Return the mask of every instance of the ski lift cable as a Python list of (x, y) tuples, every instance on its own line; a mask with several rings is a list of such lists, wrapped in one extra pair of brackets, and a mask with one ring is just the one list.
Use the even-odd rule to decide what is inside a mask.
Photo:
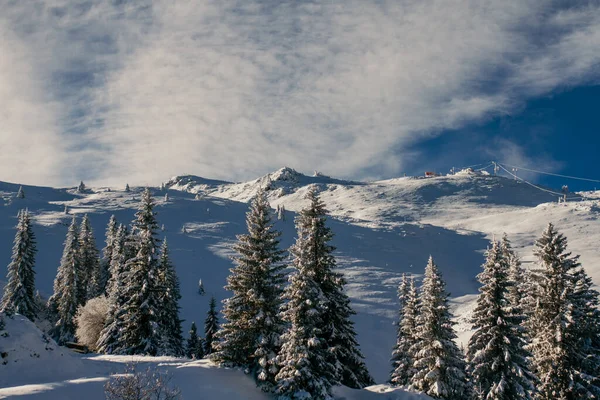
[(497, 163), (500, 166), (504, 165), (504, 166), (512, 168), (516, 168), (519, 170), (523, 170), (531, 172), (543, 174), (553, 176), (565, 178), (586, 181), (600, 183), (600, 180), (570, 176), (552, 173), (536, 170), (523, 167), (513, 166), (513, 165)]
[(495, 165), (492, 163), (486, 166), (487, 167), (477, 169), (477, 171), (481, 171), (486, 170), (491, 167)]
[(545, 192), (560, 196), (564, 196), (564, 193), (561, 193), (546, 189), (533, 184), (519, 177), (505, 168), (502, 164), (497, 163), (498, 166), (507, 173), (512, 176), (516, 179), (528, 184), (533, 187)]

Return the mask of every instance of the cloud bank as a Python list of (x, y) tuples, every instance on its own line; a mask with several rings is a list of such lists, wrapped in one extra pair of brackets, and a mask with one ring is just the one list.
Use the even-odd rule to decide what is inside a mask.
[(313, 1), (234, 0), (46, 1), (3, 1), (0, 17), (0, 88), (6, 111), (0, 113), (1, 179), (31, 183), (69, 184), (80, 178), (99, 183), (154, 184), (174, 174), (188, 173), (239, 181), (288, 164), (305, 172), (315, 169), (340, 177), (389, 176), (402, 170), (404, 149), (417, 141), (497, 115), (516, 112), (528, 99), (575, 86), (597, 83), (600, 76), (600, 5), (572, 2), (444, 0), (411, 1), (381, 0)]

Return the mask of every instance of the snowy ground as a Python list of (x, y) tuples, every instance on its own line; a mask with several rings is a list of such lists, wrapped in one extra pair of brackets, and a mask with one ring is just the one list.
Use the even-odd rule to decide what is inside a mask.
[[(267, 187), (272, 206), (284, 205), (286, 209), (286, 221), (277, 221), (277, 228), (283, 231), (282, 246), (289, 246), (294, 240), (293, 214), (305, 205), (304, 195), (309, 184), (318, 185), (332, 217), (330, 224), (336, 235), (334, 239), (340, 268), (350, 282), (348, 291), (357, 312), (356, 326), (368, 366), (378, 382), (384, 382), (389, 372), (389, 355), (395, 339), (396, 287), (403, 272), (421, 276), (429, 254), (433, 255), (447, 281), (452, 297), (460, 339), (464, 342), (470, 336), (468, 318), (478, 287), (475, 277), (479, 271), (489, 239), (506, 231), (527, 266), (533, 260), (532, 249), (534, 241), (548, 222), (553, 222), (569, 239), (569, 249), (577, 254), (596, 283), (600, 283), (600, 255), (595, 248), (600, 241), (598, 193), (586, 193), (590, 200), (557, 205), (556, 197), (520, 182), (505, 178), (468, 174), (425, 179), (403, 178), (367, 183), (343, 181), (323, 176), (309, 177), (285, 168), (254, 181), (234, 184), (191, 176), (174, 178), (167, 182), (169, 201), (164, 200), (165, 191), (156, 190), (158, 219), (165, 227), (163, 234), (167, 237), (182, 286), (182, 315), (186, 332), (192, 321), (204, 321), (210, 294), (221, 300), (228, 296), (222, 287), (231, 267), (229, 246), (245, 228), (244, 218), (248, 201), (260, 186)], [(105, 227), (112, 213), (121, 222), (130, 222), (139, 200), (141, 188), (126, 192), (119, 188), (95, 188), (85, 195), (69, 190), (25, 186), (26, 199), (15, 199), (18, 185), (0, 183), (0, 240), (0, 262), (8, 264), (18, 209), (27, 207), (33, 214), (39, 249), (37, 260), (37, 285), (43, 295), (50, 295), (68, 223), (73, 215), (89, 213), (99, 246), (103, 246)], [(115, 364), (96, 358), (79, 359), (87, 366), (97, 365), (99, 370)], [(172, 368), (178, 372), (206, 370), (208, 366), (197, 363)], [(197, 281), (203, 280), (207, 295), (197, 295)], [(103, 385), (97, 382), (77, 382), (69, 385)], [(63, 213), (66, 204), (70, 214)]]
[[(171, 379), (170, 384), (180, 389), (183, 399), (201, 398), (205, 399), (258, 400), (273, 398), (257, 389), (252, 379), (239, 370), (218, 368), (206, 360), (193, 361), (168, 357), (114, 356), (80, 355), (58, 346), (52, 340), (47, 338), (26, 318), (17, 315), (12, 318), (5, 317), (5, 329), (0, 331), (0, 348), (3, 354), (0, 369), (0, 399), (17, 398), (29, 399), (98, 400), (105, 399), (104, 386), (112, 375), (123, 373), (127, 364), (135, 364), (136, 371), (142, 372), (150, 368), (169, 375)], [(345, 388), (336, 388), (336, 398), (351, 400), (368, 400), (387, 399), (408, 400), (427, 399), (428, 397), (407, 392), (384, 385), (377, 385), (364, 390), (353, 390)]]

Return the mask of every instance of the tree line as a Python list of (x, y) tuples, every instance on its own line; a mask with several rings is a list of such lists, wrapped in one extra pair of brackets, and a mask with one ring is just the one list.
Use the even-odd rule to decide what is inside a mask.
[(464, 355), (453, 342), (456, 338), (448, 307), (449, 294), (445, 291), (442, 276), (431, 257), (428, 263), (420, 290), (416, 287), (414, 278), (403, 277), (398, 291), (400, 306), (397, 341), (392, 353), (393, 368), (390, 377), (391, 384), (426, 393), (432, 397), (445, 399), (508, 400), (526, 399), (555, 400), (600, 399), (600, 312), (598, 308), (598, 292), (576, 256), (567, 252), (567, 238), (550, 223), (535, 244), (536, 267), (530, 270), (523, 268), (506, 235), (499, 241), (493, 239), (486, 253), (486, 260), (477, 278), (481, 285), (471, 320), (474, 331)]

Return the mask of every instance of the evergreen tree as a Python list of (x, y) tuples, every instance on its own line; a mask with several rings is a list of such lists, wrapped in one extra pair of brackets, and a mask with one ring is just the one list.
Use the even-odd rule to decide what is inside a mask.
[(183, 355), (184, 350), (183, 345), (183, 339), (181, 325), (181, 321), (179, 315), (179, 300), (181, 299), (180, 288), (178, 278), (169, 257), (168, 245), (165, 238), (162, 243), (159, 262), (158, 279), (159, 290), (161, 295), (161, 305), (158, 324), (162, 337), (161, 346), (158, 355), (179, 356)]
[(198, 283), (198, 294), (202, 296), (205, 294), (205, 289), (202, 280), (200, 279)]
[(20, 199), (24, 199), (25, 197), (25, 193), (22, 186), (20, 186), (17, 193), (17, 198)]
[(468, 359), (468, 369), (476, 398), (482, 400), (508, 400), (531, 399), (535, 380), (528, 368), (527, 358), (531, 355), (524, 349), (526, 343), (524, 337), (524, 330), (521, 325), (523, 318), (517, 304), (512, 305), (508, 299), (510, 290), (513, 284), (509, 279), (509, 267), (510, 259), (505, 257), (510, 253), (509, 241), (505, 237), (503, 245), (494, 240), (486, 254), (487, 258), (482, 271), (478, 276), (481, 287), (472, 321), (475, 331), (469, 342), (467, 355)]
[(75, 328), (74, 318), (79, 305), (78, 288), (80, 283), (79, 276), (80, 269), (79, 262), (78, 227), (76, 219), (74, 216), (69, 227), (64, 245), (63, 253), (54, 283), (54, 292), (48, 302), (50, 312), (54, 314), (53, 318), (56, 322), (51, 332), (56, 341), (61, 344), (74, 340)]
[(100, 335), (97, 346), (99, 352), (110, 354), (118, 354), (123, 352), (125, 345), (121, 334), (124, 322), (124, 308), (126, 301), (126, 283), (127, 271), (125, 268), (126, 261), (128, 260), (126, 252), (126, 241), (128, 234), (127, 229), (124, 225), (120, 225), (117, 230), (113, 244), (113, 253), (111, 257), (110, 274), (110, 278), (107, 285), (107, 296), (109, 304), (109, 308), (104, 327)]
[(506, 297), (508, 302), (513, 309), (513, 313), (517, 315), (524, 314), (522, 315), (523, 321), (525, 318), (525, 311), (522, 305), (526, 296), (526, 288), (528, 279), (526, 274), (517, 255), (516, 255), (506, 234), (504, 234), (500, 246), (503, 260), (508, 264), (507, 271), (509, 284)]
[(78, 186), (77, 191), (80, 193), (85, 193), (86, 189), (86, 187), (83, 181), (82, 180)]
[(117, 238), (117, 234), (119, 227), (115, 216), (113, 214), (110, 218), (106, 231), (105, 246), (102, 251), (102, 258), (100, 262), (100, 275), (98, 279), (99, 285), (99, 289), (104, 294), (108, 294), (108, 283), (111, 277), (111, 264), (115, 245), (115, 241)]
[(421, 294), (421, 311), (417, 320), (416, 343), (412, 350), (415, 358), (414, 366), (417, 371), (412, 377), (410, 387), (432, 397), (453, 400), (469, 398), (470, 391), (465, 374), (465, 365), (460, 350), (454, 342), (456, 335), (454, 331), (448, 304), (449, 295), (445, 289), (445, 283), (432, 257), (430, 257), (425, 271)]
[(330, 245), (334, 233), (326, 225), (326, 210), (323, 202), (319, 198), (316, 190), (313, 186), (308, 192), (307, 197), (310, 203), (308, 207), (301, 211), (297, 221), (297, 225), (302, 225), (311, 231), (312, 249), (317, 255), (316, 278), (326, 299), (326, 314), (323, 319), (328, 322), (323, 331), (323, 337), (330, 349), (332, 363), (337, 367), (336, 382), (354, 388), (361, 388), (374, 383), (363, 361), (364, 357), (360, 351), (353, 322), (350, 318), (357, 313), (351, 308), (349, 296), (343, 291), (347, 282), (342, 274), (335, 272), (336, 260), (333, 254), (336, 248)]
[(191, 328), (189, 332), (189, 337), (187, 341), (186, 352), (186, 357), (194, 359), (200, 359), (204, 357), (204, 349), (203, 342), (197, 333), (197, 328), (195, 322), (192, 322)]
[(400, 315), (398, 327), (397, 343), (392, 354), (392, 362), (393, 368), (390, 379), (390, 384), (405, 386), (409, 384), (410, 378), (414, 375), (416, 371), (413, 366), (414, 362), (414, 356), (411, 350), (416, 343), (416, 339), (415, 335), (417, 326), (417, 318), (419, 314), (419, 300), (414, 278), (408, 279), (404, 276), (399, 289), (400, 309)]
[(4, 293), (0, 305), (0, 313), (7, 310), (11, 313), (15, 312), (24, 316), (33, 321), (36, 316), (35, 285), (35, 273), (34, 269), (35, 263), (36, 245), (35, 236), (32, 229), (29, 214), (27, 210), (21, 210), (18, 214), (18, 222), (15, 235), (11, 261), (8, 266), (7, 283), (4, 289)]
[(88, 215), (86, 214), (83, 218), (79, 234), (79, 263), (80, 271), (78, 275), (80, 280), (80, 285), (78, 285), (78, 305), (84, 305), (88, 299), (96, 297), (102, 294), (101, 282), (102, 276), (98, 251)]
[(125, 192), (130, 192), (130, 187), (128, 183), (127, 183), (125, 187)]
[(600, 391), (597, 376), (597, 346), (591, 345), (597, 338), (593, 332), (591, 340), (585, 337), (590, 316), (597, 323), (592, 299), (597, 299), (597, 294), (586, 286), (585, 274), (578, 260), (579, 256), (572, 256), (567, 250), (567, 239), (550, 224), (536, 243), (535, 252), (540, 268), (533, 270), (531, 291), (535, 306), (528, 326), (531, 330), (532, 341), (530, 347), (533, 357), (533, 365), (540, 381), (537, 399), (565, 399), (598, 398)]
[(136, 251), (136, 255), (125, 263), (125, 270), (127, 271), (124, 297), (126, 302), (123, 308), (123, 325), (120, 334), (124, 344), (123, 353), (128, 354), (139, 354), (156, 355), (161, 349), (161, 331), (159, 327), (161, 311), (161, 298), (159, 276), (159, 261), (157, 257), (159, 253), (158, 240), (156, 233), (158, 227), (154, 210), (154, 201), (148, 188), (147, 189), (143, 192), (141, 205), (136, 215), (136, 219), (133, 223), (134, 229), (130, 239), (130, 244), (125, 245)]
[(205, 337), (204, 342), (205, 340), (204, 354), (208, 355), (212, 354), (215, 340), (214, 337), (217, 332), (219, 328), (218, 323), (218, 313), (216, 310), (216, 301), (213, 295), (210, 301), (209, 306), (209, 310), (206, 318), (204, 327)]
[(311, 237), (315, 231), (304, 225), (297, 225), (298, 235), (296, 242), (290, 250), (293, 257), (292, 265), (297, 270), (289, 278), (289, 283), (284, 292), (284, 297), (287, 301), (282, 308), (282, 317), (289, 325), (289, 329), (281, 336), (282, 346), (277, 358), (280, 369), (276, 377), (277, 383), (276, 391), (282, 398), (297, 399), (306, 399), (311, 398), (322, 399), (329, 398), (332, 386), (337, 380), (338, 370), (335, 365), (330, 362), (330, 354), (329, 347), (323, 336), (323, 327), (328, 323), (325, 319), (326, 307), (326, 299), (317, 279), (318, 257), (314, 247), (315, 240)]
[(228, 277), (226, 289), (232, 291), (233, 295), (224, 302), (223, 315), (225, 320), (217, 334), (218, 341), (215, 345), (215, 351), (212, 355), (214, 360), (223, 365), (244, 367), (253, 375), (263, 390), (270, 391), (274, 387), (277, 368), (275, 359), (279, 348), (279, 337), (283, 330), (283, 323), (279, 315), (282, 289), (284, 282), (282, 259), (283, 252), (279, 249), (279, 239), (280, 233), (273, 228), (268, 200), (264, 191), (260, 190), (252, 202), (246, 217), (248, 233), (239, 236), (234, 248), (238, 256), (234, 257), (235, 266)]
[(592, 394), (596, 399), (600, 398), (600, 324), (599, 293), (593, 289), (593, 282), (582, 267), (575, 274), (575, 280), (573, 298), (572, 327), (574, 331), (572, 335), (575, 341), (576, 353), (571, 354), (574, 364), (579, 366), (574, 375), (574, 392), (578, 398), (589, 398)]

